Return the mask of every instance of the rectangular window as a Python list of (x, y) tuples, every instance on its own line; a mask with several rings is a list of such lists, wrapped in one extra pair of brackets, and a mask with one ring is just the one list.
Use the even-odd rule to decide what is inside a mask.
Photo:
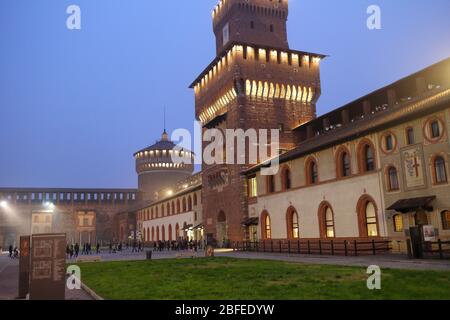
[(439, 122), (437, 121), (433, 121), (431, 124), (431, 130), (432, 138), (439, 138), (440, 136), (440, 129)]
[(225, 46), (229, 41), (229, 24), (227, 23), (223, 29), (223, 46)]
[(416, 144), (415, 143), (414, 129), (412, 128), (408, 128), (406, 132), (407, 142), (408, 145)]
[(257, 180), (256, 176), (255, 176), (248, 178), (248, 195), (250, 198), (254, 198), (257, 197), (258, 193), (257, 192)]
[(450, 211), (445, 211), (443, 212), (442, 213), (442, 219), (443, 229), (446, 230), (450, 230)]
[(403, 232), (403, 219), (402, 215), (398, 214), (393, 217), (394, 227), (394, 231), (397, 232)]

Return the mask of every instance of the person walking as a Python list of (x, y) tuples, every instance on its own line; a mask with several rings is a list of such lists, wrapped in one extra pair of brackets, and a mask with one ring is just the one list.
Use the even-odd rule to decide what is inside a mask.
[(75, 248), (75, 257), (78, 258), (80, 247), (78, 243), (76, 243)]
[(13, 247), (11, 244), (9, 247), (9, 258), (12, 258), (13, 252)]

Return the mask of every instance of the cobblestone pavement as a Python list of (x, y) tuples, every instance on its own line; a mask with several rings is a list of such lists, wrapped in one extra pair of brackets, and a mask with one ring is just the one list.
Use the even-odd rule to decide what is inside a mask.
[(403, 255), (388, 255), (352, 257), (305, 255), (294, 255), (270, 253), (236, 252), (226, 251), (216, 252), (216, 256), (220, 256), (245, 259), (273, 260), (311, 264), (337, 265), (342, 266), (356, 266), (367, 267), (371, 265), (376, 265), (381, 268), (398, 269), (423, 270), (450, 271), (450, 260), (425, 260), (409, 259)]

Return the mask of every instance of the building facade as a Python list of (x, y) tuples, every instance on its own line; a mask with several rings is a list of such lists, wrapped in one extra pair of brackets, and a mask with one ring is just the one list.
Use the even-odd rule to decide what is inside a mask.
[[(322, 55), (292, 50), (288, 47), (287, 34), (288, 0), (275, 1), (263, 0), (246, 1), (242, 0), (222, 0), (213, 12), (213, 27), (216, 38), (217, 56), (192, 84), (195, 94), (195, 116), (202, 123), (204, 130), (215, 129), (223, 131), (227, 129), (268, 129), (280, 129), (280, 142), (283, 149), (293, 148), (295, 141), (293, 129), (299, 125), (315, 118), (316, 114), (315, 104), (321, 93), (319, 65)], [(227, 161), (227, 165), (215, 164), (211, 165), (203, 164), (203, 211), (205, 223), (205, 233), (207, 238), (220, 244), (229, 241), (238, 241), (245, 236), (241, 227), (242, 220), (248, 217), (248, 209), (244, 178), (240, 172), (248, 166), (248, 155), (243, 164), (228, 164), (238, 162), (236, 153), (233, 161)], [(208, 147), (205, 142), (203, 148)]]
[[(213, 12), (213, 28), (216, 38), (216, 57), (191, 85), (195, 94), (195, 116), (202, 124), (203, 130), (216, 129), (222, 132), (228, 129), (276, 129), (280, 135), (279, 170), (275, 175), (265, 176), (261, 171), (269, 163), (261, 158), (256, 164), (250, 162), (247, 152), (242, 164), (202, 164), (202, 172), (193, 175), (193, 152), (177, 148), (165, 132), (156, 143), (135, 153), (138, 188), (121, 190), (43, 189), (0, 189), (0, 247), (18, 242), (18, 236), (33, 233), (66, 232), (71, 243), (138, 240), (146, 243), (185, 240), (204, 241), (221, 246), (235, 242), (269, 240), (320, 240), (367, 241), (375, 239), (390, 242), (393, 251), (406, 252), (419, 238), (450, 240), (449, 158), (450, 154), (450, 59), (445, 60), (358, 99), (319, 117), (316, 113), (316, 103), (321, 94), (320, 65), (323, 55), (289, 49), (287, 34), (288, 0), (221, 0)], [(234, 163), (242, 156), (234, 151)], [(203, 152), (210, 143), (203, 142)]]
[(296, 147), (280, 156), (280, 170), (276, 176), (264, 176), (260, 174), (264, 163), (246, 170), (248, 189), (250, 220), (242, 226), (248, 229), (249, 240), (272, 239), (389, 239), (394, 251), (405, 252), (407, 240), (414, 240), (413, 233), (427, 229), (434, 229), (434, 235), (430, 238), (446, 240), (450, 239), (449, 220), (449, 196), (450, 192), (448, 162), (450, 147), (447, 131), (450, 121), (450, 58), (359, 99), (294, 129), (300, 141)]
[(23, 235), (66, 232), (69, 243), (89, 243), (117, 241), (118, 237), (117, 212), (137, 203), (140, 199), (140, 192), (136, 189), (44, 189), (0, 188), (0, 200), (4, 204), (0, 209), (0, 246), (4, 248), (10, 245), (18, 245), (19, 236)]
[(204, 241), (204, 234), (202, 208), (202, 186), (201, 173), (199, 173), (179, 182), (174, 186), (159, 191), (158, 195), (158, 199), (141, 208), (137, 212), (137, 223), (141, 240), (145, 242), (172, 241), (186, 240), (199, 241)]

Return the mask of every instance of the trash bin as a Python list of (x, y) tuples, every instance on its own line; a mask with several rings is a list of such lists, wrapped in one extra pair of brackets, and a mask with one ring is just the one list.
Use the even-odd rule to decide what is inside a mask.
[(153, 251), (150, 250), (146, 251), (146, 258), (147, 260), (151, 260), (152, 258), (152, 252)]

